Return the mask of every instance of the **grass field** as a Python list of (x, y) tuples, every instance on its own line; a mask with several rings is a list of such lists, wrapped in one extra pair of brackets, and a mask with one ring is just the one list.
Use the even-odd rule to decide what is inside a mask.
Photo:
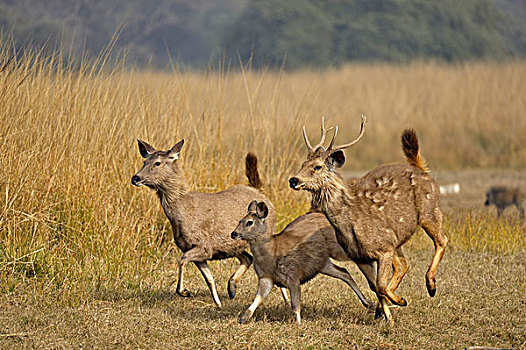
[[(485, 187), (494, 184), (525, 185), (526, 147), (526, 62), (478, 63), (456, 67), (424, 62), (407, 66), (353, 65), (336, 70), (294, 72), (240, 71), (156, 73), (106, 66), (103, 60), (73, 69), (61, 61), (61, 56), (43, 57), (31, 52), (13, 59), (8, 45), (0, 50), (0, 236), (0, 348), (273, 348), (458, 349), (471, 345), (526, 348), (526, 280), (524, 276), (526, 252), (525, 231), (513, 208), (506, 212), (505, 219), (496, 222), (494, 209), (483, 208)], [(287, 180), (299, 167), (306, 154), (300, 128), (305, 123), (310, 135), (316, 135), (322, 114), (330, 125), (340, 125), (338, 140), (346, 141), (357, 134), (361, 112), (368, 115), (365, 137), (348, 152), (347, 174), (360, 174), (381, 163), (403, 161), (398, 139), (404, 127), (413, 126), (419, 134), (422, 150), (439, 184), (460, 182), (462, 192), (443, 198), (444, 228), (451, 242), (438, 272), (438, 296), (432, 300), (425, 293), (424, 275), (433, 253), (431, 241), (419, 232), (405, 248), (412, 267), (399, 290), (411, 305), (393, 311), (397, 325), (391, 329), (360, 307), (355, 297), (339, 282), (320, 277), (303, 287), (303, 325), (299, 328), (275, 291), (246, 325), (237, 325), (237, 317), (254, 298), (256, 278), (252, 270), (242, 281), (235, 301), (227, 301), (225, 282), (236, 264), (231, 260), (211, 264), (225, 306), (221, 309), (215, 308), (198, 271), (189, 267), (188, 287), (196, 296), (186, 299), (175, 296), (175, 262), (180, 253), (172, 242), (169, 225), (153, 192), (132, 187), (129, 178), (142, 166), (135, 139), (139, 137), (164, 150), (186, 137), (181, 161), (192, 189), (213, 192), (244, 181), (243, 159), (248, 150), (257, 153), (266, 191), (276, 206), (280, 228), (309, 207), (307, 195), (288, 190)], [(351, 264), (346, 264), (371, 299), (363, 279)]]

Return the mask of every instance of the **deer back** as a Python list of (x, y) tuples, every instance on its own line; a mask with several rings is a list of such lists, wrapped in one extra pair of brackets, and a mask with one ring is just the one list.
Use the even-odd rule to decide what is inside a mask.
[(237, 185), (223, 191), (214, 193), (189, 192), (178, 201), (175, 215), (170, 219), (177, 223), (180, 239), (190, 246), (197, 245), (217, 250), (214, 254), (228, 253), (228, 249), (239, 252), (247, 248), (246, 242), (231, 239), (230, 234), (236, 228), (239, 218), (245, 215), (248, 204), (254, 199), (265, 202), (272, 211), (268, 219), (270, 229), (275, 229), (275, 216), (272, 204), (265, 195), (252, 187), (241, 185)]

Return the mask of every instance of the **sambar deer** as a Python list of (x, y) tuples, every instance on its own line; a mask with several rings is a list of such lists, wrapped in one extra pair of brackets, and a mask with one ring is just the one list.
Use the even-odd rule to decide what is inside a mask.
[[(388, 289), (394, 292), (397, 289), (410, 267), (408, 262), (404, 254), (401, 246), (396, 249), (393, 259), (393, 273), (388, 286)], [(303, 127), (303, 133), (304, 139), (309, 149), (317, 150), (315, 152), (324, 150), (323, 146), (327, 133), (334, 128), (332, 127), (325, 129), (324, 116), (321, 119), (321, 134), (319, 143), (313, 146), (311, 146), (306, 133), (305, 127)], [(311, 205), (310, 212), (321, 212), (316, 196), (311, 191)], [(379, 303), (375, 314), (375, 318), (380, 318), (383, 314), (383, 310), (381, 305)], [(359, 178), (354, 177), (346, 180), (346, 186), (352, 186)], [(371, 289), (375, 292), (375, 286), (370, 285)], [(325, 219), (328, 226), (330, 223)]]
[[(188, 262), (193, 262), (201, 272), (209, 288), (216, 305), (220, 307), (221, 303), (212, 274), (207, 263), (208, 260), (217, 260), (235, 257), (240, 261), (240, 265), (228, 282), (228, 293), (231, 300), (235, 295), (237, 282), (249, 268), (252, 262), (252, 257), (246, 250), (249, 246), (243, 241), (235, 241), (230, 238), (230, 234), (237, 225), (239, 218), (246, 214), (246, 206), (254, 199), (264, 201), (270, 208), (274, 208), (269, 199), (256, 188), (262, 184), (257, 170), (257, 158), (249, 153), (246, 159), (246, 173), (251, 187), (243, 185), (237, 185), (216, 193), (204, 193), (196, 191), (190, 192), (183, 172), (176, 162), (185, 141), (183, 138), (168, 151), (159, 151), (144, 141), (138, 140), (138, 145), (141, 156), (145, 159), (142, 167), (131, 179), (132, 184), (136, 186), (144, 185), (152, 189), (157, 193), (164, 211), (171, 224), (176, 244), (183, 253), (178, 264), (179, 273), (176, 292), (179, 296), (187, 297), (191, 294), (184, 288), (183, 269)], [(275, 217), (273, 213), (269, 218), (269, 224), (274, 228)]]
[(248, 242), (254, 258), (254, 268), (258, 277), (258, 287), (256, 296), (253, 302), (239, 320), (240, 324), (246, 321), (253, 315), (255, 310), (268, 295), (274, 285), (283, 288), (288, 288), (290, 292), (291, 305), (298, 324), (301, 324), (300, 305), (300, 285), (312, 279), (319, 273), (339, 279), (346, 283), (356, 294), (364, 307), (372, 308), (373, 304), (366, 299), (347, 270), (331, 262), (330, 258), (337, 260), (349, 260), (346, 253), (338, 243), (332, 228), (327, 222), (323, 214), (315, 212), (305, 214), (300, 216), (288, 224), (280, 233), (273, 235), (272, 230), (267, 222), (269, 210), (265, 202), (254, 200), (249, 205), (247, 215), (240, 220), (238, 225), (231, 235), (232, 239), (240, 239)]
[(297, 174), (289, 180), (290, 187), (296, 190), (305, 190), (312, 193), (315, 204), (324, 214), (335, 230), (338, 241), (351, 258), (356, 262), (376, 293), (384, 312), (384, 316), (390, 325), (394, 325), (388, 301), (400, 306), (408, 305), (406, 301), (395, 294), (388, 284), (391, 267), (397, 251), (416, 231), (420, 225), (435, 243), (435, 254), (426, 275), (426, 284), (429, 295), (434, 296), (436, 292), (436, 269), (443, 256), (447, 243), (447, 238), (442, 232), (442, 213), (439, 206), (440, 196), (438, 186), (428, 173), (428, 169), (420, 155), (417, 134), (411, 129), (405, 130), (402, 135), (402, 148), (409, 164), (405, 165), (397, 164), (382, 165), (371, 171), (356, 181), (346, 183), (337, 170), (345, 164), (345, 155), (343, 150), (356, 144), (364, 135), (366, 119), (363, 115), (360, 132), (356, 139), (343, 145), (333, 146), (337, 131), (337, 126), (327, 150), (322, 147), (312, 148), (304, 131), (304, 136), (309, 152), (308, 157)]

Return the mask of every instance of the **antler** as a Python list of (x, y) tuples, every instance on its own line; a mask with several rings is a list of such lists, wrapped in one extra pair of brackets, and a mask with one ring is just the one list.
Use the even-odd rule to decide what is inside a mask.
[(336, 127), (333, 137), (329, 146), (328, 150), (339, 150), (347, 148), (357, 143), (362, 137), (364, 135), (365, 129), (366, 116), (362, 114), (361, 118), (362, 118), (360, 130), (360, 132), (358, 136), (355, 140), (350, 142), (346, 144), (340, 145), (333, 148), (332, 148), (334, 141), (338, 128)]
[[(305, 142), (310, 151), (314, 152), (315, 151), (321, 146), (322, 146), (325, 140), (326, 135), (333, 127), (328, 128), (330, 129), (325, 129), (324, 122), (324, 117), (322, 117), (321, 132), (321, 138), (320, 142), (316, 145), (315, 146), (311, 146), (306, 133), (305, 126), (303, 126), (303, 134)], [(335, 135), (334, 134), (331, 144), (333, 143)], [(337, 131), (337, 126), (335, 132), (336, 133)]]

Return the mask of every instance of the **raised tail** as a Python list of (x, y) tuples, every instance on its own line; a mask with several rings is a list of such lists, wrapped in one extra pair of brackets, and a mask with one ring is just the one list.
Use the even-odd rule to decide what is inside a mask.
[(402, 134), (401, 138), (402, 146), (403, 151), (407, 159), (409, 164), (416, 167), (420, 169), (426, 173), (429, 173), (429, 169), (428, 169), (424, 159), (420, 156), (418, 139), (416, 133), (413, 129), (406, 129)]
[(257, 167), (257, 157), (256, 155), (252, 153), (248, 153), (246, 157), (246, 175), (250, 186), (259, 189), (262, 187), (262, 184)]

